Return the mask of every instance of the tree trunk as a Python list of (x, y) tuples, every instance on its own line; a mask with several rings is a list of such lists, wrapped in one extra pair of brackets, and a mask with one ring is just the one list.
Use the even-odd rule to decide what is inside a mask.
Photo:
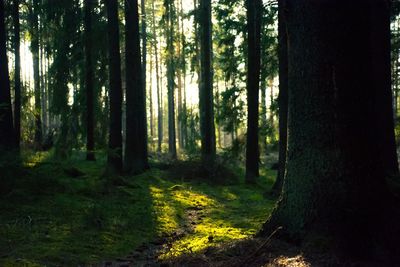
[(261, 93), (261, 126), (262, 130), (260, 136), (262, 140), (261, 141), (262, 146), (264, 151), (263, 152), (264, 155), (267, 155), (268, 150), (267, 149), (267, 130), (268, 126), (267, 117), (266, 95), (266, 81), (264, 78), (261, 82), (261, 89), (260, 87)]
[(184, 30), (183, 15), (184, 17), (183, 10), (183, 2), (184, 1), (180, 0), (180, 22), (181, 34), (180, 32), (182, 46), (181, 55), (181, 62), (183, 81), (182, 87), (183, 97), (181, 120), (182, 128), (182, 142), (183, 148), (185, 148), (187, 141), (187, 107), (186, 86), (186, 64), (185, 43), (185, 35)]
[(153, 59), (152, 55), (151, 46), (149, 50), (150, 52), (150, 68), (149, 87), (149, 107), (150, 115), (149, 113), (150, 119), (150, 142), (151, 147), (153, 146), (154, 130), (154, 126), (153, 99)]
[(40, 148), (42, 143), (42, 132), (41, 109), (41, 100), (40, 93), (41, 95), (40, 84), (39, 49), (39, 23), (38, 19), (39, 13), (39, 0), (32, 0), (32, 8), (30, 12), (31, 20), (30, 19), (31, 37), (31, 49), (33, 60), (34, 89), (35, 103), (35, 137), (34, 139), (36, 148)]
[(87, 149), (86, 159), (89, 161), (95, 161), (94, 146), (94, 98), (93, 77), (92, 50), (92, 0), (85, 0), (84, 5), (84, 9), (85, 43), (85, 76), (86, 98), (86, 122), (87, 136), (86, 151)]
[[(143, 124), (144, 130), (146, 143), (145, 147), (145, 151), (143, 153), (146, 157), (145, 161), (146, 169), (148, 166), (147, 160), (148, 150), (148, 138), (147, 123), (146, 106), (146, 102), (147, 74), (147, 22), (146, 11), (145, 0), (141, 0), (141, 19), (142, 48), (142, 83), (144, 99), (143, 107), (144, 119), (144, 126)], [(140, 48), (140, 40), (139, 42), (139, 50)], [(139, 21), (139, 17), (138, 15), (138, 19)], [(140, 39), (140, 35), (139, 33), (139, 37)]]
[(15, 92), (14, 113), (14, 124), (16, 140), (17, 147), (19, 148), (21, 139), (21, 70), (20, 47), (20, 30), (19, 7), (19, 0), (14, 0), (12, 13), (14, 25), (14, 35), (15, 67), (14, 88)]
[(214, 117), (213, 86), (212, 57), (212, 41), (211, 4), (211, 0), (200, 0), (200, 46), (201, 73), (199, 93), (200, 126), (201, 130), (201, 154), (203, 167), (209, 168), (214, 166), (214, 164), (216, 153)]
[(147, 147), (147, 138), (145, 101), (146, 101), (143, 82), (140, 47), (139, 18), (137, 0), (125, 0), (125, 14), (126, 28), (125, 32), (126, 36), (125, 40), (126, 58), (126, 135), (125, 158), (125, 170), (129, 173), (137, 174), (148, 168)]
[(286, 0), (278, 2), (278, 36), (279, 40), (278, 47), (279, 69), (279, 94), (278, 98), (279, 112), (279, 154), (278, 171), (276, 180), (272, 188), (272, 192), (277, 195), (281, 193), (285, 172), (286, 159), (287, 141), (287, 128), (288, 106), (288, 54), (286, 16), (285, 12), (286, 6)]
[(262, 4), (262, 0), (247, 0), (246, 3), (247, 8), (248, 48), (247, 77), (247, 100), (248, 112), (247, 135), (246, 160), (246, 183), (255, 183), (256, 179), (259, 175), (259, 146), (258, 142), (259, 138), (258, 132), (259, 124), (259, 98), (260, 70), (261, 64), (260, 60), (261, 52), (261, 28)]
[(175, 86), (174, 80), (175, 74), (174, 49), (174, 25), (173, 21), (174, 5), (173, 0), (166, 0), (167, 29), (167, 49), (168, 53), (167, 58), (167, 71), (168, 93), (168, 134), (169, 154), (172, 159), (177, 159), (176, 144), (175, 116), (174, 92)]
[(13, 124), (12, 108), (11, 103), (10, 85), (7, 56), (6, 47), (5, 15), (4, 14), (4, 1), (0, 1), (0, 119), (0, 151), (4, 152), (7, 151), (12, 151), (16, 146), (15, 136)]
[[(399, 233), (395, 227), (394, 212), (388, 202), (390, 196), (385, 179), (387, 175), (386, 165), (382, 163), (382, 136), (389, 130), (393, 132), (392, 113), (380, 113), (391, 109), (391, 103), (383, 98), (390, 94), (390, 31), (389, 8), (386, 1), (375, 0), (335, 1), (303, 1), (287, 1), (287, 24), (289, 44), (288, 53), (289, 70), (288, 74), (289, 90), (288, 144), (286, 174), (282, 194), (277, 206), (263, 229), (263, 233), (270, 233), (279, 226), (283, 227), (281, 234), (298, 241), (320, 234), (333, 242), (334, 246), (358, 256), (376, 255), (379, 246), (397, 245)], [(391, 153), (385, 153), (385, 158), (396, 157)]]
[(108, 154), (108, 171), (122, 173), (122, 96), (121, 63), (119, 36), (118, 4), (117, 0), (106, 0), (108, 23), (109, 56), (109, 75), (110, 87), (109, 91), (110, 105), (110, 116)]
[(161, 152), (162, 149), (161, 144), (162, 146), (163, 136), (163, 119), (162, 102), (162, 98), (160, 84), (159, 65), (158, 48), (157, 35), (155, 17), (155, 10), (154, 1), (152, 1), (152, 23), (154, 40), (153, 44), (154, 48), (156, 73), (157, 93), (157, 113), (158, 121), (157, 119), (158, 125), (158, 152)]

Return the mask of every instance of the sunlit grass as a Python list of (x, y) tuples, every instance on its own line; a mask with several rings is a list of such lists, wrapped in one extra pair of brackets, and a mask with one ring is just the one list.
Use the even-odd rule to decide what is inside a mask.
[[(26, 156), (25, 164), (26, 172), (20, 177), (12, 177), (16, 182), (14, 189), (6, 195), (0, 197), (0, 266), (39, 266), (48, 265), (75, 266), (79, 264), (95, 264), (107, 259), (125, 256), (141, 245), (183, 229), (186, 233), (170, 245), (170, 249), (163, 254), (161, 258), (169, 258), (186, 253), (200, 253), (208, 247), (247, 237), (255, 233), (266, 219), (274, 204), (273, 200), (264, 199), (263, 193), (270, 188), (275, 172), (263, 172), (258, 185), (248, 186), (242, 182), (227, 186), (211, 184), (199, 181), (192, 181), (169, 178), (166, 172), (155, 168), (141, 175), (133, 177), (120, 177), (118, 184), (112, 185), (102, 177), (105, 158), (100, 155), (97, 162), (84, 162), (84, 154), (76, 154), (72, 160), (64, 162), (53, 162), (50, 153), (40, 153), (40, 155), (31, 154)], [(85, 174), (80, 177), (69, 177), (64, 170), (71, 167), (77, 168)], [(189, 212), (196, 213), (197, 217), (193, 225), (188, 216)]]

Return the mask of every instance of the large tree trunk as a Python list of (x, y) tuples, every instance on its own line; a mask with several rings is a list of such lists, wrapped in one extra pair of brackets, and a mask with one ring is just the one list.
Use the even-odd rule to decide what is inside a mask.
[(30, 12), (31, 44), (31, 49), (33, 60), (34, 89), (35, 103), (35, 136), (34, 140), (37, 147), (40, 148), (42, 143), (42, 132), (41, 109), (41, 94), (40, 85), (39, 48), (39, 23), (38, 19), (39, 13), (39, 0), (32, 0), (32, 8)]
[(110, 116), (108, 154), (108, 170), (111, 172), (115, 172), (120, 173), (122, 170), (122, 92), (121, 69), (121, 62), (119, 38), (118, 4), (117, 0), (106, 0), (108, 23), (109, 56), (109, 73), (110, 87), (109, 91), (110, 105)]
[(245, 175), (247, 183), (255, 183), (256, 179), (259, 175), (259, 137), (258, 133), (259, 123), (259, 95), (260, 73), (261, 61), (260, 63), (261, 49), (261, 28), (262, 4), (262, 0), (247, 0), (246, 3), (247, 8), (248, 48), (247, 77), (247, 100), (248, 112), (247, 135), (246, 158), (246, 173)]
[(174, 90), (175, 88), (174, 76), (175, 78), (175, 71), (174, 48), (174, 22), (173, 15), (175, 11), (174, 6), (173, 0), (166, 0), (166, 4), (167, 28), (166, 33), (167, 31), (167, 54), (167, 68), (168, 106), (168, 144), (170, 157), (173, 159), (177, 159), (176, 144), (175, 116)]
[(279, 69), (279, 94), (278, 98), (279, 114), (279, 163), (277, 177), (272, 189), (273, 194), (280, 194), (282, 189), (284, 179), (285, 171), (286, 160), (287, 140), (287, 128), (288, 106), (288, 60), (287, 31), (285, 18), (286, 18), (285, 12), (286, 0), (278, 1), (278, 47)]
[(16, 144), (15, 140), (11, 102), (10, 85), (7, 56), (6, 49), (6, 35), (5, 26), (4, 5), (4, 1), (0, 1), (0, 151), (2, 152), (6, 151), (10, 151), (14, 149)]
[(95, 161), (94, 146), (94, 100), (93, 75), (92, 52), (92, 24), (91, 20), (92, 6), (92, 0), (85, 0), (84, 14), (85, 34), (85, 76), (86, 98), (86, 118), (87, 140), (86, 148), (87, 152), (86, 159), (90, 161)]
[[(303, 1), (287, 1), (288, 56), (289, 106), (287, 164), (282, 196), (277, 207), (264, 227), (264, 233), (271, 232), (279, 226), (283, 227), (282, 234), (292, 239), (302, 240), (316, 233), (328, 236), (328, 240), (333, 240), (335, 245), (347, 252), (357, 253), (361, 256), (373, 255), (378, 252), (377, 247), (387, 245), (399, 236), (399, 232), (388, 233), (393, 227), (386, 228), (384, 224), (389, 222), (393, 213), (387, 216), (389, 194), (385, 180), (387, 173), (385, 164), (381, 164), (382, 152), (382, 137), (388, 128), (393, 132), (392, 113), (379, 113), (383, 110), (391, 109), (391, 101), (382, 101), (383, 96), (390, 95), (390, 24), (388, 2), (379, 0), (329, 1)], [(392, 152), (385, 157), (396, 157)]]
[(125, 160), (125, 170), (129, 173), (139, 173), (148, 168), (147, 147), (147, 137), (145, 101), (145, 94), (143, 82), (140, 47), (139, 20), (138, 7), (137, 0), (126, 0), (125, 5), (126, 37), (125, 39), (126, 43), (125, 47), (126, 51), (126, 133)]
[(201, 139), (201, 154), (203, 167), (211, 168), (214, 164), (216, 153), (214, 117), (213, 86), (212, 57), (212, 37), (211, 8), (211, 0), (200, 0), (200, 5), (199, 9), (200, 13), (199, 17), (200, 21), (200, 68), (201, 72), (199, 94), (199, 107), (200, 117)]
[(20, 30), (19, 7), (19, 0), (14, 0), (12, 13), (14, 25), (14, 43), (15, 67), (14, 88), (15, 92), (14, 113), (14, 124), (16, 140), (17, 147), (21, 146), (20, 145), (21, 133), (21, 71), (20, 48)]

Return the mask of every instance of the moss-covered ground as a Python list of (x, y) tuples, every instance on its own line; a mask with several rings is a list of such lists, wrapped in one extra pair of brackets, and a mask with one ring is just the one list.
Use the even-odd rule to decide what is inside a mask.
[[(236, 182), (226, 185), (211, 183), (197, 179), (174, 177), (174, 173), (165, 168), (160, 169), (156, 166), (140, 176), (108, 178), (103, 176), (105, 159), (100, 156), (96, 162), (85, 162), (83, 153), (75, 153), (73, 158), (65, 162), (56, 162), (46, 153), (25, 155), (22, 170), (13, 177), (2, 177), (2, 183), (10, 187), (0, 195), (0, 266), (71, 266), (96, 264), (106, 259), (112, 259), (126, 255), (140, 246), (164, 236), (169, 236), (186, 227), (189, 222), (192, 230), (170, 244), (169, 249), (159, 257), (166, 259), (186, 253), (195, 253), (219, 244), (251, 236), (259, 229), (273, 208), (275, 200), (263, 197), (270, 188), (275, 175), (274, 171), (262, 170), (262, 175), (256, 185), (246, 185), (241, 178)], [(192, 222), (188, 216), (192, 210), (197, 212), (198, 219)], [(243, 170), (238, 167), (234, 170), (238, 177), (243, 177)]]

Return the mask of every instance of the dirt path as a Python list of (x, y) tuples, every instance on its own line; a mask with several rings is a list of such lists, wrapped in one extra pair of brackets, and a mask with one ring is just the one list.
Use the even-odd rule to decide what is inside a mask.
[(203, 207), (198, 206), (186, 209), (185, 214), (186, 219), (184, 223), (181, 228), (177, 230), (170, 235), (161, 237), (149, 243), (143, 244), (135, 250), (125, 257), (114, 259), (116, 260), (105, 261), (99, 264), (93, 265), (91, 267), (122, 267), (145, 266), (168, 266), (167, 264), (163, 264), (158, 260), (159, 256), (168, 252), (171, 248), (173, 243), (193, 233), (194, 233), (196, 225), (203, 219)]

